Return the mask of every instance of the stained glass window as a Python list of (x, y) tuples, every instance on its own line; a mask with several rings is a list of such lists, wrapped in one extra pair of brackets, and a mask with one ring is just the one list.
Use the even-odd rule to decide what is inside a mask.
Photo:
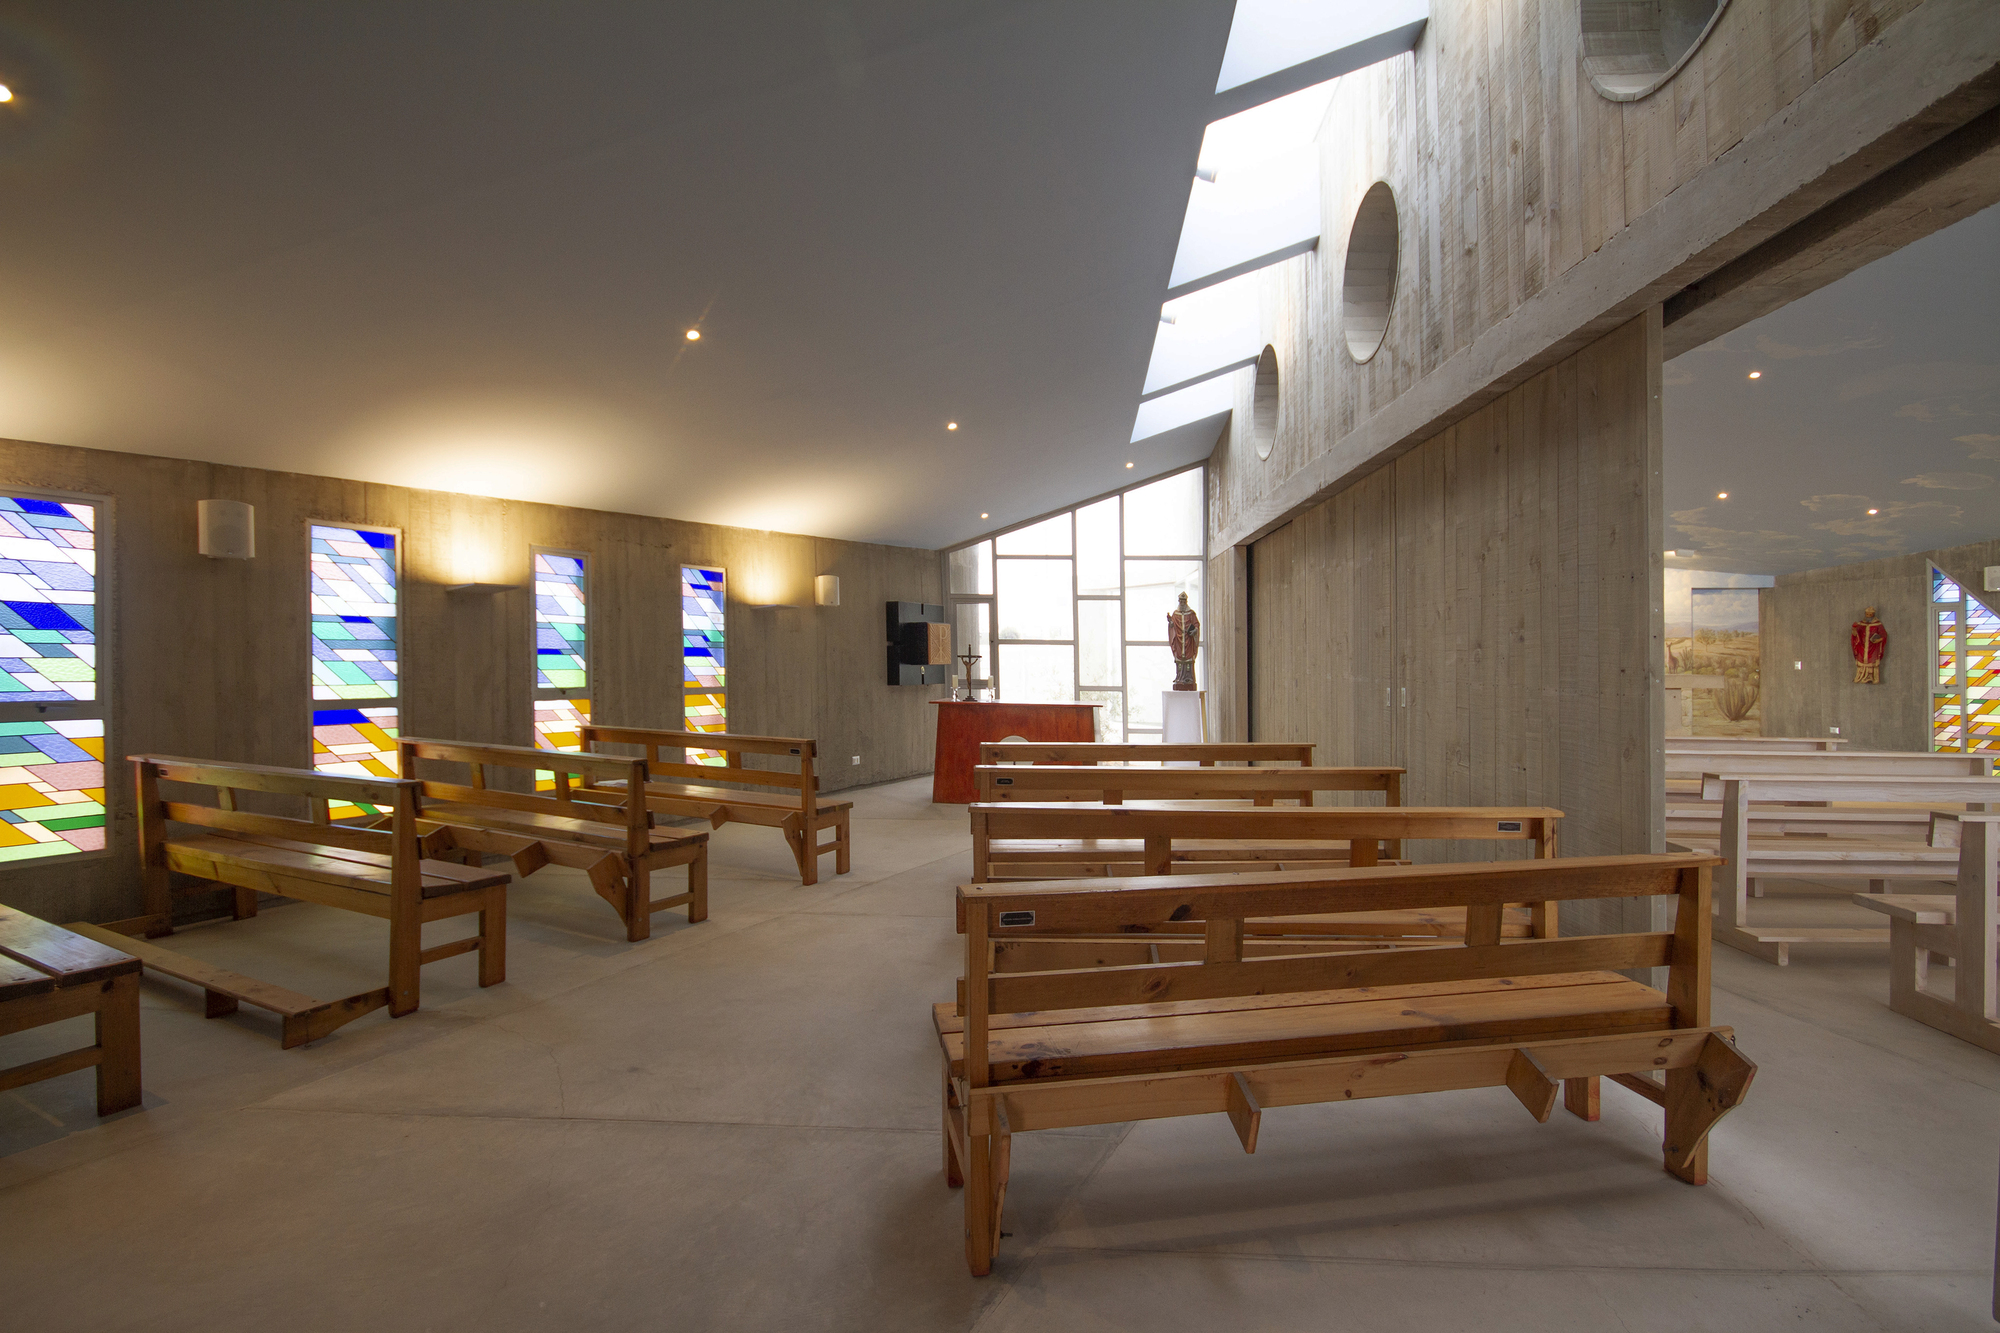
[(96, 506), (88, 502), (0, 495), (0, 862), (24, 861), (105, 848), (104, 727), (98, 688), (96, 598)]
[[(534, 723), (536, 746), (553, 750), (576, 751), (581, 749), (580, 728), (590, 720), (588, 689), (588, 558), (585, 554), (537, 550), (533, 552), (535, 660)], [(549, 771), (536, 772), (537, 790), (553, 790), (555, 776)]]
[[(682, 566), (682, 614), (685, 730), (722, 733), (727, 730), (726, 685), (726, 595), (724, 570), (698, 566)], [(711, 750), (687, 750), (687, 762), (721, 766), (727, 762), (723, 753)]]
[(2000, 752), (2000, 615), (1934, 567), (1931, 605), (1934, 636), (1933, 711), (1933, 750), (1956, 752)]
[[(396, 534), (390, 532), (314, 523), (310, 529), (310, 602), (312, 645), (312, 763), (318, 771), (356, 777), (396, 777), (398, 772), (398, 566)], [(376, 807), (336, 804), (328, 812), (334, 820), (379, 814)]]

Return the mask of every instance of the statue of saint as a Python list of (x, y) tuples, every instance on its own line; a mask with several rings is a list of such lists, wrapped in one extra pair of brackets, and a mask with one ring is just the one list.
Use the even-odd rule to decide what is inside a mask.
[(1856, 664), (1854, 683), (1881, 683), (1881, 667), (1887, 641), (1886, 628), (1878, 621), (1876, 607), (1864, 608), (1862, 620), (1852, 623), (1850, 640), (1852, 652)]
[(1177, 608), (1167, 614), (1169, 648), (1175, 663), (1176, 673), (1172, 689), (1192, 691), (1197, 688), (1194, 672), (1196, 656), (1200, 645), (1200, 623), (1197, 615), (1188, 603), (1187, 595), (1184, 591), (1180, 594)]

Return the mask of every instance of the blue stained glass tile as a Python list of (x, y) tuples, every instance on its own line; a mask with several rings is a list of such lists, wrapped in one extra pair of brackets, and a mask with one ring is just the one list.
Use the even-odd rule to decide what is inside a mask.
[(61, 632), (66, 642), (76, 644), (91, 644), (94, 639), (94, 634), (89, 630), (70, 630)]
[(316, 573), (309, 574), (311, 591), (322, 598), (338, 599), (340, 595), (332, 586), (327, 583)]
[(381, 681), (393, 681), (397, 678), (395, 671), (388, 666), (375, 662), (358, 662), (353, 664), (361, 669), (363, 673), (372, 680)]
[(33, 751), (37, 748), (24, 736), (16, 735), (0, 736), (0, 754), (24, 753)]
[(315, 727), (330, 725), (355, 725), (364, 723), (369, 720), (360, 709), (335, 709), (313, 710), (313, 723)]
[(62, 763), (90, 761), (94, 757), (61, 735), (50, 734), (29, 737), (33, 747), (49, 757), (51, 762)]
[(12, 810), (0, 809), (0, 821), (16, 824), (26, 822), (21, 814)]
[(19, 574), (24, 574), (28, 572), (26, 568), (21, 562), (9, 559), (0, 559), (0, 572)]
[(312, 656), (318, 660), (329, 661), (339, 660), (339, 650), (334, 647), (326, 641), (316, 636), (311, 639), (311, 648)]
[(71, 658), (75, 656), (65, 645), (56, 643), (45, 643), (37, 645), (40, 650), (40, 657), (49, 659), (64, 658)]
[(95, 625), (96, 609), (94, 605), (70, 605), (69, 610), (72, 619), (86, 630), (94, 632)]
[(47, 530), (89, 530), (89, 526), (65, 513), (59, 517), (38, 515), (27, 519), (35, 528)]
[(358, 535), (372, 547), (383, 550), (394, 550), (395, 538), (393, 534), (367, 531), (361, 531)]
[(95, 584), (91, 574), (76, 564), (69, 562), (35, 561), (24, 561), (33, 575), (39, 578), (50, 588), (71, 591), (90, 591)]
[(68, 517), (67, 512), (60, 504), (44, 500), (21, 497), (12, 497), (22, 513), (62, 517)]
[(365, 616), (347, 615), (342, 615), (340, 618), (343, 622), (351, 624), (372, 624), (373, 620), (369, 617)]
[(31, 669), (23, 659), (15, 658), (0, 658), (0, 671), (16, 673), (23, 673)]
[(0, 603), (22, 619), (30, 628), (59, 630), (77, 628), (77, 624), (60, 605), (51, 603), (18, 601)]

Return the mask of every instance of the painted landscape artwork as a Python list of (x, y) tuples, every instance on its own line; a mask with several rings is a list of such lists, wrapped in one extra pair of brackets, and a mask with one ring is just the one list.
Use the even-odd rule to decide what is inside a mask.
[(1761, 673), (1757, 588), (1695, 588), (1690, 590), (1690, 622), (1686, 636), (1666, 638), (1667, 673), (1722, 678), (1722, 686), (1694, 691), (1693, 735), (1761, 735), (1760, 693)]

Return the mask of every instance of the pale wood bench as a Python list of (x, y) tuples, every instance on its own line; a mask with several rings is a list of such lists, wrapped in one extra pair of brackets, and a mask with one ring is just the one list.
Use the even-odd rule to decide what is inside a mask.
[(121, 947), (108, 947), (72, 928), (58, 927), (22, 912), (0, 905), (0, 1037), (82, 1015), (94, 1016), (94, 1044), (0, 1070), (0, 1092), (89, 1068), (95, 1069), (97, 1114), (102, 1117), (138, 1105), (142, 1096), (139, 996), (140, 961)]
[[(1890, 917), (1890, 1007), (1896, 1012), (2000, 1054), (2000, 987), (1996, 987), (1996, 966), (2000, 964), (2000, 926), (1996, 926), (1996, 901), (2000, 899), (2000, 813), (1940, 814), (1934, 842), (1958, 855), (1955, 894), (1855, 896), (1857, 904)], [(1954, 984), (1950, 995), (1930, 989), (1928, 968), (1933, 960), (1948, 960), (1953, 964)]]
[[(780, 829), (793, 855), (804, 886), (818, 883), (820, 857), (833, 854), (836, 876), (851, 870), (851, 801), (821, 797), (816, 776), (816, 743), (809, 739), (612, 727), (588, 724), (581, 729), (581, 744), (586, 751), (599, 751), (605, 745), (630, 745), (642, 749), (648, 769), (647, 804), (657, 812), (710, 819), (713, 823), (734, 822)], [(668, 761), (663, 750), (711, 749), (724, 753), (725, 765), (707, 765)], [(743, 767), (744, 753), (798, 760), (797, 772)], [(746, 792), (716, 783), (746, 784), (766, 789)], [(820, 842), (820, 831), (833, 830), (833, 839)]]
[(1721, 803), (1721, 834), (1713, 839), (1676, 834), (1673, 842), (1696, 852), (1711, 849), (1724, 860), (1723, 881), (1718, 892), (1714, 940), (1784, 967), (1794, 944), (1874, 947), (1888, 942), (1888, 930), (1876, 927), (1821, 927), (1747, 923), (1747, 900), (1753, 879), (1781, 875), (1864, 879), (1879, 890), (1890, 878), (1951, 879), (1957, 875), (1954, 855), (1909, 840), (1752, 838), (1749, 814), (1752, 801), (1884, 802), (1969, 804), (1978, 807), (2000, 802), (2000, 779), (1972, 774), (1865, 775), (1845, 772), (1750, 774), (1708, 772), (1702, 779), (1702, 796)]
[(1704, 775), (1725, 772), (1744, 776), (1801, 775), (1844, 775), (1859, 778), (1992, 777), (1992, 756), (1973, 754), (1862, 751), (1780, 752), (1752, 749), (1719, 749), (1697, 752), (1676, 752), (1670, 749), (1664, 761), (1669, 800), (1690, 796), (1707, 800), (1699, 795)]
[[(996, 803), (970, 805), (974, 882), (1082, 877), (1062, 871), (1081, 866), (1086, 874), (1116, 876), (1294, 869), (1379, 863), (1382, 846), (1412, 839), (1529, 842), (1537, 859), (1555, 857), (1561, 812), (1550, 808), (1292, 807), (1215, 809), (1061, 804)], [(1257, 923), (1252, 932), (1281, 952), (1284, 937), (1327, 934), (1360, 938), (1382, 945), (1463, 934), (1463, 922), (1444, 912), (1340, 916), (1317, 923)], [(1146, 926), (1117, 940), (1090, 941), (1090, 948), (1134, 960), (1135, 949), (1146, 946), (1153, 961), (1172, 956), (1184, 927), (1166, 920)], [(1509, 911), (1505, 928), (1545, 938), (1557, 934), (1553, 903), (1531, 903)], [(1033, 965), (1027, 960), (1050, 956), (1053, 938), (1000, 965)]]
[[(1756, 1069), (1709, 1018), (1710, 857), (1630, 856), (1520, 862), (960, 887), (957, 913), (966, 948), (958, 1001), (933, 1007), (943, 1061), (944, 1162), (948, 1185), (965, 1187), (965, 1252), (973, 1275), (988, 1274), (999, 1245), (1013, 1133), (1186, 1115), (1225, 1114), (1247, 1153), (1256, 1149), (1266, 1108), (1419, 1092), (1505, 1086), (1542, 1122), (1560, 1095), (1572, 1112), (1595, 1120), (1597, 1080), (1608, 1076), (1665, 1108), (1664, 1168), (1689, 1183), (1705, 1184), (1707, 1131), (1743, 1100)], [(1243, 957), (1246, 920), (1356, 908), (1387, 911), (1455, 910), (1473, 923), (1465, 943), (1394, 953), (1334, 953), (1259, 960)], [(1202, 960), (1002, 975), (990, 970), (990, 941), (1042, 929), (1108, 932), (1168, 918), (1204, 922)], [(1677, 895), (1672, 932), (1501, 942), (1502, 905), (1525, 898), (1564, 899)], [(1664, 994), (1610, 970), (1669, 967)]]
[(1848, 744), (1844, 738), (1754, 737), (1714, 736), (1674, 736), (1665, 739), (1666, 754), (1721, 750), (1730, 751), (1801, 752), (1836, 751)]
[[(420, 1007), (420, 966), (477, 950), (479, 985), (490, 986), (505, 978), (505, 887), (512, 876), (427, 857), (416, 819), (418, 783), (408, 780), (342, 777), (309, 771), (163, 756), (132, 756), (138, 786), (139, 846), (146, 915), (106, 926), (73, 925), (71, 929), (135, 955), (147, 968), (203, 987), (208, 1018), (224, 1016), (245, 1003), (280, 1014), (284, 1048), (296, 1048), (384, 1005), (398, 1018)], [(333, 1001), (320, 1000), (220, 968), (132, 936), (172, 934), (173, 872), (230, 887), (237, 919), (256, 915), (256, 893), (264, 892), (386, 919), (389, 923), (389, 984)], [(238, 810), (237, 794), (246, 791), (303, 797), (322, 808), (326, 801), (390, 807), (388, 829), (354, 827)], [(425, 922), (477, 913), (477, 934), (425, 949), (420, 933)], [(162, 781), (212, 788), (214, 806), (162, 799)], [(428, 850), (449, 850), (434, 839)], [(200, 832), (172, 832), (174, 825)]]
[(1159, 744), (1101, 742), (989, 742), (980, 744), (979, 764), (1052, 764), (1073, 766), (1103, 764), (1156, 765), (1176, 763), (1206, 766), (1255, 763), (1313, 765), (1313, 743), (1193, 743)]
[[(650, 938), (652, 914), (685, 905), (691, 924), (707, 919), (707, 831), (656, 829), (651, 811), (628, 798), (625, 783), (643, 781), (645, 761), (529, 747), (482, 745), (407, 737), (399, 739), (401, 773), (417, 774), (420, 762), (459, 764), (468, 769), (468, 784), (421, 780), (417, 805), (424, 830), (446, 830), (453, 846), (474, 858), (488, 854), (508, 855), (522, 877), (550, 863), (585, 870), (594, 891), (618, 913), (631, 943)], [(546, 793), (503, 790), (489, 786), (489, 768), (553, 773), (554, 790)], [(687, 891), (657, 899), (652, 898), (651, 873), (676, 866), (687, 867)]]

